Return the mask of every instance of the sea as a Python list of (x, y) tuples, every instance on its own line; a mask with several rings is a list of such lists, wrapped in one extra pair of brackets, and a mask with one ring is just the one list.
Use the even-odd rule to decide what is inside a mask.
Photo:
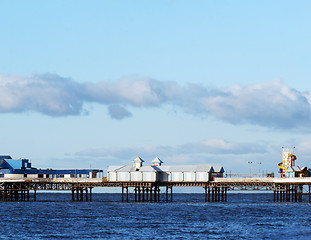
[(311, 203), (273, 203), (273, 193), (228, 193), (228, 202), (204, 203), (204, 194), (179, 193), (173, 194), (173, 202), (147, 203), (121, 202), (121, 194), (111, 193), (94, 193), (92, 202), (71, 202), (71, 193), (37, 193), (37, 201), (0, 202), (1, 223), (0, 228), (0, 239), (235, 239), (311, 239), (311, 218), (310, 213)]

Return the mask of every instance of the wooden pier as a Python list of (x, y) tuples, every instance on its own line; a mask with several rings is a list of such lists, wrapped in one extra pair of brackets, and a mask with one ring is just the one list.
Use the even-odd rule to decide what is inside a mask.
[(136, 182), (132, 181), (124, 182), (114, 182), (108, 181), (104, 178), (83, 179), (79, 178), (65, 179), (51, 179), (0, 179), (0, 201), (27, 201), (36, 200), (36, 195), (37, 191), (47, 190), (56, 191), (71, 191), (72, 195), (72, 201), (92, 201), (92, 189), (98, 187), (116, 187), (121, 188), (121, 202), (173, 202), (173, 187), (199, 187), (204, 189), (205, 197), (202, 201), (209, 202), (226, 202), (228, 199), (228, 191), (273, 191), (273, 202), (311, 202), (311, 177), (304, 177), (302, 178), (216, 178), (212, 181), (206, 182)]

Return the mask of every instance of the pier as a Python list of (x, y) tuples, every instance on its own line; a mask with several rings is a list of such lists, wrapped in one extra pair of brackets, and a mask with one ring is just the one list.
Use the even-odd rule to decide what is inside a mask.
[(204, 194), (202, 201), (209, 202), (226, 202), (228, 199), (228, 191), (268, 191), (273, 192), (273, 202), (311, 202), (311, 177), (304, 177), (302, 178), (216, 178), (211, 181), (203, 182), (135, 182), (131, 181), (125, 182), (124, 181), (114, 182), (109, 181), (105, 178), (81, 179), (61, 179), (57, 178), (53, 179), (0, 179), (0, 201), (36, 201), (36, 195), (37, 191), (71, 191), (72, 195), (72, 201), (92, 201), (92, 190), (95, 188), (120, 188), (121, 196), (120, 202), (173, 202), (173, 191), (174, 187), (198, 187), (203, 188)]
[(273, 192), (273, 202), (311, 202), (311, 169), (306, 167), (299, 168), (295, 165), (296, 157), (293, 153), (293, 149), (283, 148), (283, 162), (278, 164), (282, 178), (275, 178), (272, 173), (266, 175), (266, 177), (239, 177), (239, 175), (234, 175), (235, 177), (224, 176), (225, 169), (221, 166), (209, 165), (176, 165), (172, 166), (166, 165), (162, 166), (164, 162), (158, 158), (151, 161), (151, 165), (142, 165), (145, 161), (138, 156), (132, 160), (133, 165), (122, 165), (108, 166), (107, 171), (107, 177), (103, 177), (103, 170), (97, 169), (38, 169), (33, 167), (28, 159), (13, 159), (7, 155), (0, 156), (0, 200), (5, 201), (28, 201), (32, 200), (36, 201), (38, 191), (71, 191), (71, 201), (92, 201), (92, 192), (94, 188), (120, 188), (122, 202), (173, 202), (173, 189), (177, 187), (198, 187), (204, 190), (204, 202), (228, 202), (228, 191), (266, 191)]

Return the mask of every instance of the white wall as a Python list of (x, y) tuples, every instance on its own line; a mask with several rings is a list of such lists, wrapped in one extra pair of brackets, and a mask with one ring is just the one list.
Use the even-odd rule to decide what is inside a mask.
[(206, 172), (197, 172), (196, 175), (196, 181), (202, 182), (203, 181), (207, 181), (209, 180), (209, 176), (208, 178), (209, 174)]
[(194, 182), (195, 180), (195, 173), (193, 172), (184, 172), (184, 181), (189, 182)]
[(142, 181), (142, 172), (131, 172), (131, 181)]
[(147, 182), (152, 181), (157, 181), (157, 180), (165, 182), (173, 181), (174, 182), (201, 182), (208, 181), (209, 179), (209, 173), (205, 172), (171, 172), (173, 173), (167, 172), (161, 172), (157, 173), (159, 179), (157, 179), (155, 172), (144, 172), (136, 171), (134, 172), (117, 172), (119, 173), (113, 172), (108, 172), (109, 177), (107, 181), (143, 181)]
[(117, 175), (117, 181), (130, 181), (130, 173), (128, 172), (118, 172)]
[[(24, 179), (24, 174), (4, 174), (4, 178), (17, 179)], [(38, 178), (38, 174), (27, 174), (27, 178), (33, 179)]]
[(175, 181), (179, 182), (183, 181), (183, 173), (181, 172), (172, 172), (171, 175), (171, 181), (175, 182)]
[(146, 182), (153, 181), (151, 182), (156, 181), (156, 173), (154, 172), (143, 172), (143, 181), (148, 181)]
[(117, 176), (116, 172), (109, 172), (107, 173), (108, 177), (108, 181), (117, 181)]
[(23, 179), (24, 178), (24, 174), (4, 174), (4, 178), (17, 179)]

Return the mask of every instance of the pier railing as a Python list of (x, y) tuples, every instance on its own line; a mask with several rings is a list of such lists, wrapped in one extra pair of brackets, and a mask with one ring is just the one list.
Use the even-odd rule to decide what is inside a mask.
[(224, 174), (224, 177), (227, 178), (259, 178), (274, 177), (274, 174), (266, 174), (262, 173), (254, 174), (241, 174), (231, 173), (228, 173)]

